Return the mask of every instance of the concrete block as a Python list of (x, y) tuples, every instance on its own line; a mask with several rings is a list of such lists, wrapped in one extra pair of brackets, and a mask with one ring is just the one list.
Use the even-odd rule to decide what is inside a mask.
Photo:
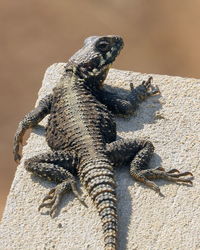
[[(128, 119), (117, 118), (117, 128), (119, 137), (130, 138), (143, 137), (152, 141), (155, 146), (155, 154), (150, 164), (150, 168), (162, 165), (165, 169), (177, 168), (181, 171), (189, 171), (193, 172), (195, 179), (192, 187), (161, 181), (156, 181), (165, 197), (160, 196), (153, 191), (136, 182), (131, 178), (127, 167), (116, 170), (118, 206), (119, 222), (119, 250), (125, 249), (152, 250), (170, 249), (183, 250), (195, 250), (200, 249), (200, 164), (199, 156), (200, 152), (200, 80), (194, 79), (151, 74), (154, 79), (154, 84), (159, 86), (162, 95), (151, 97), (142, 103), (136, 115)], [(44, 137), (44, 127), (48, 119), (46, 117), (32, 132), (30, 137), (23, 149), (23, 158), (17, 169), (10, 192), (0, 228), (0, 249), (6, 250), (19, 249), (38, 249), (97, 250), (103, 250), (104, 245), (101, 224), (96, 210), (88, 196), (86, 200), (88, 208), (84, 207), (72, 194), (67, 194), (62, 201), (58, 215), (53, 219), (44, 211), (38, 213), (38, 207), (44, 196), (54, 184), (48, 182), (32, 176), (23, 167), (24, 160), (38, 154), (49, 150)], [(150, 75), (112, 69), (109, 74), (106, 83), (108, 87), (124, 95), (129, 89), (130, 82), (136, 85), (147, 79)], [(64, 63), (57, 63), (48, 68), (44, 78), (42, 87), (39, 92), (39, 99), (49, 93), (59, 80), (64, 69)]]

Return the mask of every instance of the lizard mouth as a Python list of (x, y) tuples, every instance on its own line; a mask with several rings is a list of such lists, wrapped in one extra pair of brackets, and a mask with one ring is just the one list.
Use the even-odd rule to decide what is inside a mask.
[(92, 75), (96, 76), (103, 72), (108, 71), (112, 65), (112, 63), (106, 63), (102, 65), (100, 65), (97, 67), (93, 68), (91, 72), (92, 72)]
[(122, 39), (118, 39), (114, 46), (109, 51), (102, 53), (97, 53), (92, 59), (90, 58), (86, 58), (82, 63), (78, 64), (77, 65), (78, 70), (79, 74), (85, 78), (96, 77), (98, 77), (107, 72), (110, 68), (123, 47), (123, 41)]
[(115, 58), (119, 55), (122, 48), (121, 46), (121, 49), (117, 49), (112, 52), (112, 55), (111, 53), (106, 55), (105, 54), (105, 58), (102, 57), (100, 61), (100, 58), (99, 61), (98, 66), (94, 67), (94, 69), (96, 68), (97, 70), (102, 71), (109, 69), (112, 65), (115, 60)]

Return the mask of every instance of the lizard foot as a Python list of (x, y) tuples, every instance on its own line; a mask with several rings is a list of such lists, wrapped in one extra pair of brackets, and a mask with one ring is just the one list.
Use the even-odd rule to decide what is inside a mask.
[(143, 81), (142, 84), (146, 88), (147, 92), (147, 94), (146, 92), (147, 96), (152, 96), (158, 94), (160, 94), (160, 91), (157, 85), (153, 86), (155, 85), (152, 85), (153, 79), (153, 77), (149, 77), (147, 81)]
[(132, 94), (137, 96), (140, 101), (142, 101), (146, 99), (147, 97), (152, 96), (158, 94), (160, 94), (160, 90), (159, 90), (158, 86), (154, 85), (152, 85), (153, 77), (149, 77), (148, 80), (144, 81), (138, 86), (134, 88), (133, 83), (130, 83), (130, 87)]
[(143, 170), (139, 172), (132, 173), (132, 176), (138, 181), (143, 183), (157, 192), (162, 195), (160, 189), (152, 180), (158, 179), (162, 179), (177, 183), (188, 184), (192, 185), (192, 183), (191, 178), (181, 178), (184, 176), (189, 176), (193, 177), (193, 174), (190, 172), (186, 172), (180, 173), (180, 171), (176, 169), (172, 169), (168, 171), (165, 171), (165, 169), (161, 167), (157, 167), (159, 168), (153, 169)]
[(44, 198), (41, 205), (39, 206), (38, 211), (42, 210), (41, 209), (41, 208), (46, 207), (50, 208), (50, 216), (53, 217), (55, 216), (58, 206), (64, 194), (65, 193), (70, 190), (72, 190), (75, 195), (83, 205), (87, 207), (87, 206), (84, 201), (84, 200), (79, 193), (75, 184), (75, 182), (70, 180), (71, 181), (67, 180), (59, 184), (54, 188), (53, 187), (50, 191)]
[(21, 156), (19, 152), (20, 147), (22, 144), (22, 137), (18, 137), (20, 138), (15, 138), (13, 148), (13, 153), (15, 162), (19, 163), (21, 159)]

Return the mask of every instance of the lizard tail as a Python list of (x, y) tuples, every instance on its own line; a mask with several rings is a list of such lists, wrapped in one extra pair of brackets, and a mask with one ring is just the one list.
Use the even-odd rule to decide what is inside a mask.
[(80, 180), (81, 180), (97, 208), (101, 219), (103, 228), (105, 245), (105, 250), (117, 250), (117, 224), (118, 218), (117, 220), (116, 197), (116, 190), (115, 192), (116, 187), (113, 170), (110, 161), (103, 159), (105, 160), (98, 160), (85, 164), (80, 172)]

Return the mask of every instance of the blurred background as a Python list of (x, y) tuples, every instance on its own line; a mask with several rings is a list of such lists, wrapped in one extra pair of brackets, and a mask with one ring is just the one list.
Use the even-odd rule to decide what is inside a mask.
[(23, 115), (32, 109), (37, 98), (37, 93), (40, 87), (44, 72), (48, 66), (56, 62), (64, 62), (77, 50), (82, 46), (83, 39), (92, 35), (115, 34), (122, 36), (125, 42), (125, 47), (114, 65), (115, 68), (146, 73), (155, 73), (200, 78), (200, 54), (199, 50), (200, 32), (200, 0), (170, 0), (166, 1), (152, 0), (61, 0), (28, 0), (0, 0), (0, 45), (1, 51), (0, 64), (0, 138), (0, 216), (1, 216), (5, 203), (17, 166), (13, 159), (12, 152), (12, 146), (13, 138), (18, 122), (22, 119)]

